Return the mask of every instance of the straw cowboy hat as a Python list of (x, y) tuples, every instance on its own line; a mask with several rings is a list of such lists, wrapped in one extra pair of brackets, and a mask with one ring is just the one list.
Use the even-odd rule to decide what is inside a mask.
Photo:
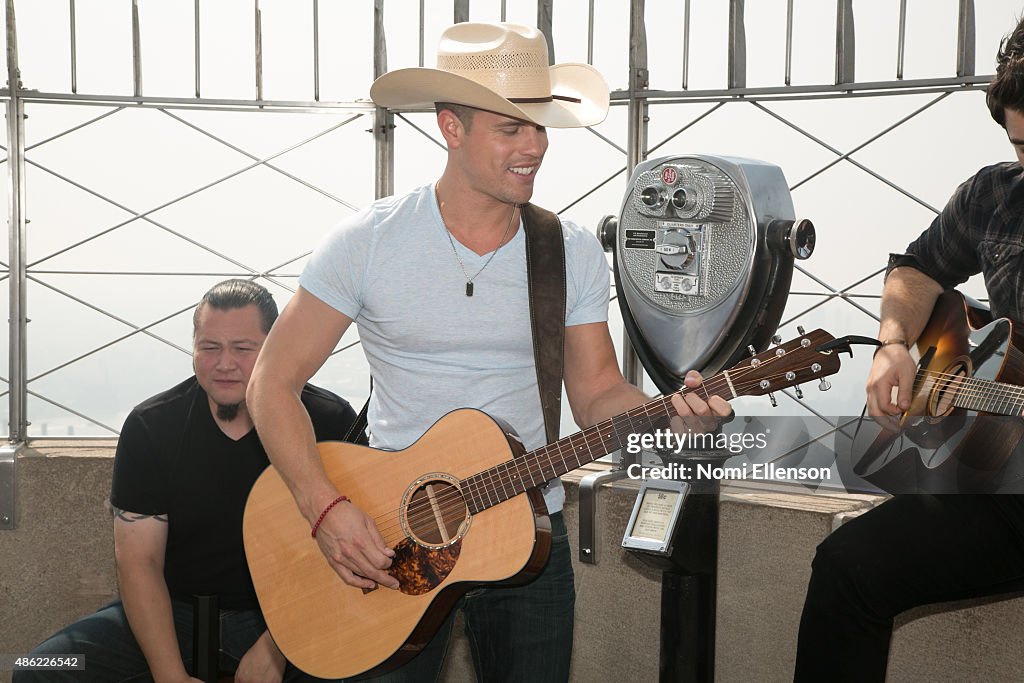
[(376, 79), (370, 90), (371, 99), (381, 107), (430, 106), (437, 102), (460, 104), (555, 128), (583, 127), (600, 123), (606, 117), (609, 100), (608, 86), (598, 71), (587, 64), (567, 63), (549, 66), (547, 43), (541, 32), (532, 27), (508, 23), (467, 23), (454, 24), (442, 33), (438, 50), (437, 68), (406, 68), (389, 72)]

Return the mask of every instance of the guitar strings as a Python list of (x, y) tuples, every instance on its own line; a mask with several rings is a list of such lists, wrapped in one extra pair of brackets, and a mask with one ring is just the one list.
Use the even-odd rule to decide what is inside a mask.
[(952, 373), (937, 372), (920, 369), (917, 374), (917, 379), (922, 380), (930, 378), (941, 380), (949, 380), (947, 386), (955, 388), (955, 396), (961, 396), (987, 399), (999, 403), (1017, 401), (1024, 403), (1024, 388), (1009, 384)]
[(918, 375), (922, 379), (932, 378), (940, 380), (949, 380), (946, 386), (955, 389), (957, 395), (979, 396), (999, 400), (1003, 400), (1024, 397), (1024, 390), (1013, 385), (954, 374), (925, 372)]
[[(442, 515), (453, 510), (462, 513), (464, 506), (462, 502), (464, 498), (463, 493), (455, 487), (448, 485), (449, 490), (435, 496), (432, 503), (428, 498), (412, 503), (408, 507), (407, 521), (412, 525), (434, 519), (434, 505), (436, 504)], [(500, 464), (486, 471), (488, 477), (482, 482), (485, 486), (489, 485), (496, 498), (503, 498), (507, 500), (510, 496), (506, 484), (511, 487), (514, 495), (520, 493), (515, 489), (516, 483), (502, 478), (500, 474), (494, 471), (497, 467), (506, 466), (506, 469), (514, 465), (518, 471), (522, 469), (521, 465), (531, 465), (538, 464), (544, 455), (542, 451), (558, 442), (554, 443), (518, 458)], [(667, 403), (667, 398), (653, 400), (649, 403), (626, 412), (639, 412), (646, 413), (648, 417), (655, 416), (662, 418), (669, 416), (660, 412), (667, 406), (658, 407), (658, 402)], [(734, 385), (745, 390), (752, 388), (757, 384), (744, 382), (740, 379), (738, 384), (734, 380)], [(586, 441), (588, 450), (597, 444), (595, 438), (587, 436)], [(379, 516), (382, 521), (384, 517), (393, 518), (397, 514), (398, 510), (394, 510)], [(750, 369), (741, 368), (732, 372), (739, 376), (747, 374)], [(559, 441), (570, 440), (584, 432), (580, 431), (575, 435)], [(536, 487), (536, 482), (528, 468), (527, 472)], [(389, 531), (393, 524), (387, 524), (382, 530)], [(716, 384), (709, 379), (707, 386), (712, 387)], [(767, 378), (776, 378), (784, 375), (768, 375)], [(688, 393), (694, 390), (688, 390), (674, 393)], [(394, 523), (400, 524), (400, 520), (396, 519)], [(538, 473), (542, 473), (543, 468), (541, 467)], [(561, 456), (564, 464), (566, 458)], [(762, 364), (762, 367), (773, 359)], [(488, 498), (492, 497), (488, 492)], [(553, 464), (550, 469), (554, 470)]]
[[(579, 436), (583, 434), (586, 447), (593, 454), (592, 446), (598, 445), (593, 434), (601, 441), (602, 452), (606, 452), (600, 432), (609, 426), (617, 434), (610, 419), (535, 450), (521, 457), (497, 465), (474, 476), (487, 475), (480, 483), (491, 490), (484, 490), (490, 500), (492, 491), (499, 500), (511, 498), (506, 487), (506, 482), (511, 487), (514, 495), (519, 495), (515, 488), (517, 483), (503, 479), (496, 469), (504, 465), (507, 470), (514, 465), (518, 473), (525, 464), (532, 481), (536, 484), (531, 467), (538, 464), (537, 473), (543, 475), (544, 467), (540, 464), (543, 457), (548, 456), (549, 469), (554, 473), (554, 465), (551, 461), (551, 446), (555, 446), (563, 465), (568, 466), (568, 462), (562, 452), (562, 443), (573, 443)], [(468, 509), (463, 491), (449, 484), (450, 489), (435, 496), (433, 501), (428, 499), (410, 503), (406, 517), (407, 525), (413, 526), (435, 518), (435, 509), (441, 513), (442, 520), (447, 521), (449, 513), (453, 511), (460, 516), (459, 521), (465, 518), (464, 511)], [(785, 373), (768, 374), (754, 382), (744, 381), (746, 375), (756, 372), (760, 374), (770, 365), (794, 354), (790, 353), (779, 356), (768, 356), (757, 366), (751, 365), (731, 368), (728, 372), (733, 385), (741, 395), (758, 386), (762, 379), (770, 380), (785, 377)], [(670, 404), (671, 393), (625, 412), (621, 415), (630, 421), (634, 418), (671, 417), (671, 413), (662, 413)], [(377, 519), (382, 536), (402, 526), (398, 509), (379, 515)], [(702, 386), (708, 399), (712, 390), (716, 393), (729, 385), (724, 372), (706, 381)], [(673, 393), (681, 395), (695, 391), (694, 389), (685, 388)], [(381, 524), (386, 518), (389, 523)]]
[[(957, 374), (931, 371), (923, 369), (916, 374), (919, 379), (931, 378), (938, 380), (949, 379), (957, 397), (979, 397), (998, 402), (1024, 400), (1024, 389), (1016, 386)], [(409, 505), (407, 519), (410, 525), (419, 524), (434, 517), (434, 504), (445, 522), (452, 512), (458, 514), (460, 524), (468, 510), (463, 492), (452, 486), (451, 489), (434, 498), (433, 504), (429, 499)], [(536, 486), (529, 465), (539, 465), (544, 454), (539, 451), (550, 450), (551, 446), (572, 440), (586, 431), (594, 431), (595, 426), (591, 428), (544, 446), (520, 458), (500, 464), (487, 470), (487, 478), (482, 482), (484, 486), (490, 486), (497, 498), (509, 498), (506, 482), (511, 486), (514, 493), (517, 482), (508, 482), (493, 470), (502, 465), (511, 466), (528, 465), (527, 473)], [(660, 400), (656, 398), (650, 402), (623, 414), (628, 420), (637, 417), (664, 417), (656, 405)], [(720, 389), (725, 381), (724, 377), (711, 378), (703, 385), (706, 391), (711, 388)], [(729, 370), (731, 376), (740, 377), (758, 369), (749, 366)], [(594, 445), (592, 436), (586, 436), (585, 440), (588, 450)], [(783, 356), (765, 359), (761, 366), (770, 363)], [(566, 463), (559, 444), (557, 448), (559, 457)], [(754, 384), (744, 384), (743, 389), (754, 388)], [(685, 394), (694, 390), (682, 390), (674, 393)], [(662, 402), (670, 398), (672, 394), (661, 398)], [(392, 525), (388, 523), (383, 530), (389, 530)], [(542, 474), (544, 469), (542, 465), (537, 473)], [(391, 513), (377, 518), (391, 517)], [(550, 464), (550, 453), (546, 453)], [(396, 518), (395, 524), (402, 524)]]
[[(447, 519), (447, 513), (454, 511), (459, 515), (460, 522), (464, 517), (464, 510), (468, 507), (463, 504), (464, 496), (462, 492), (453, 486), (450, 490), (434, 497), (434, 501), (424, 500), (411, 504), (408, 509), (407, 521), (413, 525), (434, 519), (434, 504), (442, 515), (442, 518)], [(488, 478), (484, 481), (485, 485), (490, 485), (491, 489), (499, 500), (510, 498), (506, 484), (512, 487), (513, 495), (520, 493), (515, 490), (516, 483), (501, 478), (500, 474), (492, 471), (505, 464), (507, 470), (509, 466), (515, 465), (517, 470), (523, 469), (519, 465), (537, 464), (543, 455), (542, 451), (554, 444), (549, 444), (548, 447), (543, 447), (521, 458), (501, 463), (488, 471)], [(649, 403), (627, 412), (646, 413), (648, 417), (654, 415), (662, 418), (668, 416), (661, 413), (658, 405), (658, 398)], [(759, 368), (740, 368), (729, 371), (738, 378)], [(757, 385), (739, 380), (737, 385), (745, 391)], [(588, 449), (596, 443), (591, 436), (586, 438)], [(392, 518), (398, 511), (377, 517), (383, 521), (384, 517)], [(706, 387), (714, 387), (715, 383), (712, 378), (706, 383)], [(383, 526), (383, 531), (390, 531), (393, 524)], [(771, 358), (763, 363), (761, 367), (776, 360), (775, 358)], [(528, 469), (527, 473), (531, 475), (531, 480), (536, 486), (536, 481)], [(782, 375), (767, 375), (767, 378), (781, 377)], [(688, 390), (674, 393), (688, 393), (693, 390)], [(721, 378), (718, 384), (722, 383), (725, 379)], [(400, 524), (400, 520), (395, 519), (395, 523)], [(572, 438), (584, 432), (580, 432), (567, 440)], [(662, 398), (661, 402), (665, 403), (666, 399)], [(562, 455), (563, 463), (566, 459)], [(497, 486), (501, 487), (500, 493)], [(630, 417), (638, 417), (638, 414)], [(651, 413), (652, 409), (657, 412)]]
[[(1024, 389), (1008, 384), (948, 373), (932, 372), (923, 370), (918, 373), (918, 378), (949, 379), (951, 384), (959, 387), (956, 392), (957, 396), (968, 394), (982, 395), (995, 400), (1004, 400), (1009, 396), (1024, 398)], [(467, 517), (468, 508), (463, 504), (464, 496), (457, 490), (452, 490), (451, 494), (444, 494), (434, 499), (439, 502), (443, 499), (449, 499), (437, 507), (442, 519), (446, 521), (456, 517), (459, 524)], [(410, 525), (424, 522), (423, 516), (418, 516), (414, 506), (409, 507), (412, 513), (409, 517)], [(428, 502), (424, 502), (427, 518), (433, 518), (433, 510)], [(981, 389), (977, 391), (965, 391), (964, 388), (975, 384)], [(502, 482), (503, 494), (507, 496)], [(404, 537), (399, 535), (397, 541)], [(401, 520), (395, 520), (399, 525)], [(986, 389), (990, 384), (991, 388)]]
[[(561, 453), (561, 444), (571, 440), (587, 431), (594, 432), (597, 425), (586, 430), (582, 431), (541, 448), (523, 457), (501, 463), (487, 471), (487, 478), (482, 482), (485, 486), (489, 485), (500, 503), (503, 496), (506, 500), (511, 497), (505, 485), (506, 481), (494, 470), (503, 465), (507, 468), (511, 465), (516, 465), (518, 470), (522, 464), (530, 465), (539, 463), (544, 454), (542, 451), (550, 450), (550, 446), (558, 444), (559, 457), (563, 459), (563, 464), (567, 464), (565, 458)], [(649, 417), (654, 415), (660, 418), (667, 417), (660, 411), (667, 408), (668, 400), (665, 396), (628, 411), (624, 415), (628, 418), (643, 416)], [(453, 487), (452, 490), (435, 497), (434, 501), (443, 512), (454, 509), (461, 513), (464, 508), (462, 501), (464, 497), (462, 492)], [(757, 367), (746, 367), (734, 368), (728, 372), (737, 379), (732, 383), (745, 391), (757, 385), (750, 383), (745, 383), (740, 379), (745, 375), (755, 371), (763, 371), (763, 366), (776, 362), (785, 356), (770, 356)], [(433, 518), (433, 508), (429, 499), (409, 506), (411, 513), (406, 519), (414, 523)], [(705, 389), (716, 388), (721, 388), (726, 381), (722, 376), (711, 378), (703, 385)], [(592, 436), (587, 435), (585, 439), (587, 448), (592, 452), (591, 447), (597, 444)], [(397, 514), (398, 509), (377, 517), (382, 521), (385, 516), (394, 519)], [(684, 389), (674, 393), (685, 394), (694, 390)], [(513, 495), (519, 494), (515, 490), (515, 483), (508, 482), (514, 491)], [(390, 531), (391, 524), (386, 524), (383, 530)], [(769, 379), (783, 376), (784, 375), (767, 375)], [(550, 453), (547, 453), (551, 467), (552, 473), (555, 469), (550, 461)], [(501, 486), (500, 493), (495, 483)], [(489, 499), (491, 493), (485, 490)], [(543, 474), (543, 466), (538, 473)], [(449, 505), (453, 500), (457, 505)], [(400, 520), (395, 519), (395, 523), (400, 524)], [(528, 470), (535, 485), (535, 481)], [(602, 439), (598, 433), (598, 438)]]

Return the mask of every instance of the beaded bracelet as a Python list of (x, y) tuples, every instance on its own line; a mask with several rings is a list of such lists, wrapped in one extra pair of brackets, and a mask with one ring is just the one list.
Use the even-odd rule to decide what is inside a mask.
[(311, 532), (311, 536), (315, 539), (318, 530), (322, 522), (333, 507), (342, 502), (351, 500), (347, 496), (341, 495), (328, 504), (320, 515), (316, 522), (313, 526)]

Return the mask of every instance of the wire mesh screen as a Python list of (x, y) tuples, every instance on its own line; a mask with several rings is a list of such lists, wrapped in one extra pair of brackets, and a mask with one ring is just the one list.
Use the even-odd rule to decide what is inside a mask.
[[(12, 334), (0, 337), (0, 354), (25, 358), (25, 376), (12, 388), (3, 372), (0, 410), (8, 411), (11, 391), (25, 391), (26, 437), (113, 436), (132, 406), (190, 374), (191, 310), (206, 288), (227, 277), (252, 277), (269, 287), (283, 308), (309, 253), (334, 223), (371, 203), (383, 171), (374, 162), (382, 144), (393, 147), (395, 193), (433, 181), (444, 167), (444, 150), (431, 112), (397, 111), (393, 136), (373, 133), (373, 108), (365, 99), (375, 70), (432, 63), (438, 35), (462, 11), (472, 20), (531, 22), (548, 16), (555, 61), (591, 62), (603, 72), (614, 90), (610, 118), (594, 129), (553, 131), (534, 201), (586, 226), (618, 211), (632, 162), (630, 135), (646, 157), (688, 153), (726, 154), (768, 160), (784, 168), (799, 216), (811, 217), (818, 229), (818, 249), (797, 271), (780, 335), (791, 338), (797, 326), (874, 335), (883, 264), (930, 222), (954, 187), (982, 165), (1009, 158), (1004, 132), (989, 121), (982, 98), (999, 38), (1014, 24), (1015, 2), (988, 0), (978, 12), (967, 0), (809, 3), (695, 3), (665, 0), (564, 3), (504, 0), (445, 3), (251, 0), (108, 3), (100, 0), (8, 0), (6, 10), (9, 83), (1, 94), (9, 115), (2, 142), (8, 153), (3, 181), (12, 233), (24, 257), (13, 271), (2, 261), (2, 305), (9, 306), (12, 280), (25, 291), (25, 310), (9, 310)], [(869, 354), (860, 354), (833, 381), (839, 390), (799, 400), (789, 393), (778, 409), (795, 415), (859, 414)], [(369, 389), (366, 365), (354, 327), (314, 381), (359, 404)], [(630, 126), (630, 113), (643, 105), (649, 118), (639, 130)], [(614, 340), (623, 347), (617, 305), (609, 307)], [(765, 412), (765, 403), (745, 398), (738, 411)], [(12, 106), (22, 106), (27, 118), (11, 121)], [(25, 220), (23, 244), (17, 237), (18, 210)], [(970, 283), (967, 292), (982, 296), (980, 283)]]

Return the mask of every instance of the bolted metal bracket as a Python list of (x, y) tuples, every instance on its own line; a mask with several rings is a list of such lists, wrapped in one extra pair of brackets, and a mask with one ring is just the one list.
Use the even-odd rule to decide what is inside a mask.
[(23, 446), (11, 444), (0, 447), (0, 530), (14, 530), (16, 521), (15, 517), (16, 503), (16, 465), (17, 455)]
[(579, 503), (578, 507), (579, 523), (579, 561), (588, 564), (597, 564), (597, 547), (598, 489), (603, 484), (626, 478), (627, 474), (627, 469), (617, 469), (591, 473), (581, 478), (579, 485)]

